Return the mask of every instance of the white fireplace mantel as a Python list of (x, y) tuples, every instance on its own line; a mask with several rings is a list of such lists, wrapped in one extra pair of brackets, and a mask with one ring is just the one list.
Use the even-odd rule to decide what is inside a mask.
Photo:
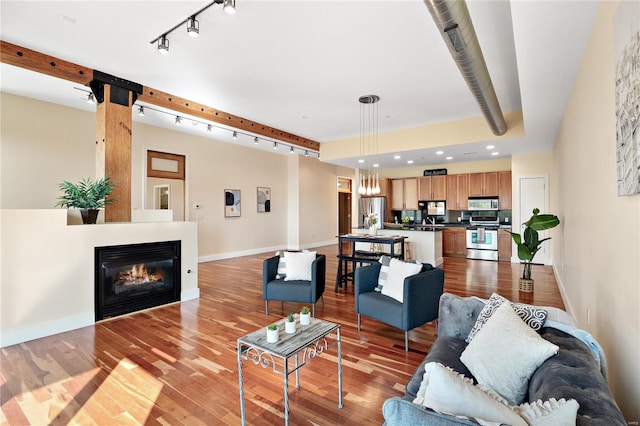
[(198, 281), (197, 222), (112, 223), (89, 225), (67, 225), (67, 211), (62, 209), (1, 209), (0, 214), (0, 348), (18, 343), (94, 324), (95, 320), (94, 303), (94, 247), (174, 240), (181, 240), (181, 302), (199, 297)]

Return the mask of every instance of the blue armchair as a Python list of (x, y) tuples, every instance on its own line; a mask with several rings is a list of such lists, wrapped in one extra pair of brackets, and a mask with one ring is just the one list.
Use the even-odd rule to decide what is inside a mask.
[(268, 301), (270, 300), (305, 303), (312, 304), (312, 316), (315, 316), (315, 304), (321, 297), (324, 305), (323, 295), (325, 288), (326, 264), (326, 256), (322, 254), (316, 254), (316, 258), (311, 265), (312, 271), (312, 277), (311, 281), (296, 280), (292, 281), (288, 281), (276, 278), (279, 260), (279, 256), (273, 256), (263, 261), (263, 297), (265, 301), (265, 311), (268, 316)]
[(358, 332), (361, 328), (361, 314), (405, 331), (405, 350), (408, 351), (408, 331), (438, 318), (439, 301), (444, 289), (444, 271), (438, 268), (434, 268), (429, 264), (424, 264), (421, 272), (404, 279), (403, 303), (373, 290), (377, 286), (381, 263), (359, 268), (355, 272), (355, 310), (357, 314)]

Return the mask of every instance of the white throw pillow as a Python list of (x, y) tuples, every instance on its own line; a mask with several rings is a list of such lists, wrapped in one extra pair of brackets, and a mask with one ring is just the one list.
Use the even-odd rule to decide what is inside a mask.
[(558, 400), (551, 398), (547, 401), (538, 400), (532, 404), (524, 403), (514, 408), (517, 413), (531, 426), (573, 426), (576, 424), (577, 412), (579, 408), (578, 402), (573, 399), (566, 400), (563, 398)]
[(474, 385), (472, 380), (467, 378), (451, 369), (440, 364), (431, 362), (426, 364), (423, 379), (416, 397), (412, 403), (427, 407), (439, 412), (457, 416), (465, 416), (490, 422), (494, 422), (517, 426), (526, 426), (525, 421), (514, 411), (508, 406), (491, 396), (491, 394)]
[(506, 399), (510, 405), (518, 405), (522, 403), (527, 392), (529, 379), (538, 367), (548, 358), (557, 353), (559, 347), (542, 338), (519, 317), (507, 302), (499, 306), (463, 352), (460, 358), (479, 383), (491, 389)]
[(405, 278), (416, 274), (420, 272), (422, 268), (422, 264), (411, 262), (406, 262), (393, 258), (392, 258), (389, 265), (389, 269), (387, 275), (387, 280), (381, 291), (381, 294), (391, 297), (402, 303), (403, 301), (404, 282)]
[(316, 252), (285, 252), (286, 272), (285, 281), (301, 280), (310, 281), (312, 277), (311, 265), (316, 258)]

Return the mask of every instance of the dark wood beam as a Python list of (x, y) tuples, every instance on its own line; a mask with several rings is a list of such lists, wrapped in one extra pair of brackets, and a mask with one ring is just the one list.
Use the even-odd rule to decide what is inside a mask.
[[(251, 120), (235, 115), (164, 92), (155, 88), (143, 87), (143, 94), (138, 97), (140, 101), (160, 107), (169, 109), (179, 113), (191, 115), (199, 118), (269, 138), (278, 140), (307, 149), (319, 151), (320, 146), (318, 142)], [(89, 68), (4, 41), (0, 41), (1, 47), (1, 62), (66, 80), (79, 84), (86, 85), (93, 79), (94, 70)]]

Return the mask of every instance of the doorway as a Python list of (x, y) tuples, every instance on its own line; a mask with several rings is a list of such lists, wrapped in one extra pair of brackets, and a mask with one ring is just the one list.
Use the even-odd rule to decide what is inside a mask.
[(348, 178), (338, 177), (338, 229), (339, 235), (347, 234), (351, 233), (352, 221), (352, 206), (351, 183), (351, 179)]
[(148, 150), (147, 153), (147, 174), (146, 178), (144, 208), (151, 209), (172, 210), (172, 217), (173, 221), (185, 221), (185, 213), (186, 199), (185, 192), (186, 158), (184, 155)]
[[(548, 213), (547, 198), (548, 197), (546, 180), (546, 176), (521, 177), (519, 186), (520, 194), (520, 220), (518, 223), (526, 222), (532, 215), (533, 208), (538, 208), (541, 214)], [(536, 263), (540, 263), (546, 265), (550, 264), (549, 249), (549, 244), (542, 244), (536, 255)], [(549, 231), (539, 231), (539, 239), (548, 238)], [(523, 227), (518, 231), (521, 233)]]

